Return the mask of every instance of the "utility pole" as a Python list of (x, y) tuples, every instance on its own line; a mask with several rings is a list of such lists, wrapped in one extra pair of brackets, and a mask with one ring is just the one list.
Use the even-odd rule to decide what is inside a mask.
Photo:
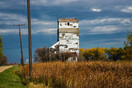
[(23, 53), (22, 45), (21, 32), (21, 26), (24, 26), (26, 24), (13, 24), (13, 26), (19, 26), (19, 33), (20, 41), (21, 53), (21, 65), (24, 66)]
[(30, 0), (27, 0), (27, 6), (28, 20), (28, 32), (29, 46), (29, 76), (31, 79), (32, 71), (32, 47), (31, 34), (31, 22), (30, 9)]

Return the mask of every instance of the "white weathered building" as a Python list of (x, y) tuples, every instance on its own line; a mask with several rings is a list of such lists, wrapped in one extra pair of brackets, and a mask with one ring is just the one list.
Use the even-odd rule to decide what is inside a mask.
[(78, 56), (79, 54), (79, 30), (78, 19), (68, 19), (60, 18), (62, 19), (58, 19), (58, 28), (57, 32), (58, 32), (57, 36), (58, 42), (51, 46), (49, 49), (54, 51), (55, 53), (58, 52), (76, 52)]

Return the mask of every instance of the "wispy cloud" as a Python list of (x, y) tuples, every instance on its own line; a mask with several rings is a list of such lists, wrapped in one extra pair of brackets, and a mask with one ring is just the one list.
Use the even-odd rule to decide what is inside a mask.
[(0, 12), (0, 20), (1, 18), (0, 24), (9, 24), (7, 25), (12, 24), (10, 25), (15, 24), (19, 23), (19, 24), (23, 23), (27, 23), (27, 20), (25, 16), (18, 14), (4, 13)]
[[(50, 28), (46, 29), (47, 28), (43, 29), (39, 29), (35, 30), (36, 29), (32, 30), (32, 34), (44, 34), (48, 35), (55, 34), (57, 33), (57, 29)], [(29, 34), (28, 33), (28, 31), (29, 30), (26, 29), (22, 30), (22, 34), (25, 35)]]
[[(0, 24), (12, 24), (10, 25), (14, 24), (18, 24), (19, 22), (19, 24), (24, 23), (26, 24), (27, 22), (27, 18), (24, 16), (19, 14), (15, 14), (3, 13), (0, 12), (0, 19), (3, 21), (0, 21)], [(56, 25), (56, 22), (52, 21), (43, 21), (39, 19), (34, 18), (33, 17), (31, 21), (33, 25)]]
[(120, 10), (123, 12), (132, 13), (132, 6), (127, 6), (129, 7), (124, 7), (126, 8)]
[(120, 30), (122, 30), (118, 27), (114, 26), (96, 26), (98, 27), (93, 27), (95, 28), (91, 29), (91, 33), (94, 34), (104, 34), (115, 33)]
[[(94, 34), (115, 33), (124, 31), (124, 29), (131, 29), (130, 25), (132, 25), (132, 20), (129, 18), (108, 18), (104, 17), (106, 18), (100, 18), (89, 20), (82, 20), (79, 22), (81, 31), (80, 31), (81, 33), (79, 34), (85, 34), (87, 33), (82, 31), (84, 30), (86, 30), (90, 31), (86, 34)], [(53, 21), (44, 20), (46, 21), (44, 21), (41, 19), (32, 18), (32, 34), (44, 33), (47, 34), (55, 34), (57, 30), (56, 31), (57, 27), (57, 22)], [(26, 17), (23, 16), (18, 14), (12, 14), (4, 13), (0, 13), (0, 17), (2, 20), (1, 22), (0, 20), (0, 24), (4, 24), (11, 25), (21, 23), (27, 23), (27, 21)], [(12, 29), (14, 30), (10, 29), (11, 30), (13, 30), (11, 31), (8, 30), (4, 29), (6, 30), (1, 30), (1, 35), (2, 33), (4, 34), (13, 33), (12, 31), (15, 31), (14, 34), (15, 32), (16, 34), (16, 30)], [(24, 28), (22, 32), (23, 34), (27, 34), (28, 32), (26, 28)], [(23, 18), (20, 17), (25, 17)]]
[(96, 12), (101, 12), (103, 10), (101, 9), (92, 8), (91, 11)]
[[(57, 33), (57, 29), (50, 28), (48, 29), (40, 29), (34, 30), (33, 28), (32, 33), (33, 34), (43, 34), (41, 33), (49, 35), (52, 34), (56, 34)], [(0, 35), (13, 34), (19, 34), (19, 30), (17, 29), (0, 29)], [(28, 29), (21, 29), (22, 36), (23, 35), (27, 35), (28, 33)]]
[(68, 4), (69, 3), (78, 1), (80, 0), (41, 0), (37, 1), (39, 0), (35, 1), (37, 0), (32, 0), (31, 3), (33, 5), (38, 5), (47, 6), (60, 5)]
[(35, 34), (36, 33), (40, 33), (51, 34), (56, 34), (57, 33), (57, 29), (51, 29), (53, 28), (49, 29), (42, 29), (36, 30)]
[[(3, 25), (3, 24), (5, 25), (9, 25), (12, 27), (9, 29), (0, 29), (0, 34), (14, 34), (18, 33), (18, 31), (17, 27), (13, 27), (17, 29), (12, 29), (14, 23), (15, 24), (27, 24), (27, 18), (21, 15), (17, 14), (12, 14), (4, 13), (0, 13), (0, 17), (2, 21), (0, 21), (0, 24)], [(46, 21), (46, 20), (44, 21), (39, 19), (33, 18), (32, 17), (31, 23), (33, 27), (32, 28), (32, 34), (43, 33), (49, 34), (53, 34), (55, 33), (55, 29), (57, 29), (56, 26), (57, 26), (57, 22), (51, 21)], [(24, 30), (22, 27), (22, 34), (28, 34), (28, 32), (26, 28), (24, 26)]]
[(93, 46), (90, 48), (95, 47), (100, 47), (98, 46), (102, 47), (100, 46), (110, 48), (112, 47), (116, 47), (114, 46), (118, 47), (122, 47), (124, 45), (124, 41), (127, 39), (123, 38), (116, 38), (110, 39), (112, 38), (98, 39), (97, 38), (90, 40), (81, 42), (82, 45), (87, 46)]
[(51, 21), (44, 21), (37, 19), (32, 19), (32, 24), (35, 25), (57, 25), (57, 22)]
[(1, 35), (8, 34), (13, 34), (16, 33), (14, 34), (18, 33), (18, 30), (16, 29), (0, 29), (0, 33)]
[[(18, 32), (18, 27), (14, 27), (13, 29), (13, 24), (20, 24), (24, 23), (27, 24), (27, 20), (26, 17), (23, 16), (18, 14), (14, 14), (2, 13), (0, 11), (0, 17), (2, 21), (0, 21), (0, 24), (3, 25), (3, 24), (6, 25), (10, 25), (10, 28), (8, 28), (0, 29), (0, 34), (3, 34), (1, 35), (6, 34), (17, 34)], [(44, 33), (47, 34), (55, 34), (56, 30), (55, 32), (56, 28), (55, 28), (57, 24), (57, 22), (51, 21), (44, 21), (39, 19), (33, 18), (32, 21), (32, 27), (33, 25), (32, 30), (32, 34)], [(22, 28), (22, 34), (24, 34), (24, 35), (28, 34), (28, 32), (27, 27), (26, 29), (27, 25), (26, 27)]]
[(109, 24), (114, 24), (117, 23), (115, 24), (119, 23), (117, 24), (121, 23), (119, 24), (129, 25), (127, 24), (131, 25), (132, 23), (131, 19), (127, 18), (97, 18), (99, 19), (86, 20), (82, 20), (80, 21), (80, 25), (97, 25), (101, 24), (99, 25), (104, 24), (102, 25)]
[(109, 34), (122, 32), (126, 32), (128, 30), (132, 30), (131, 24), (132, 26), (132, 20), (129, 18), (99, 18), (101, 19), (86, 20), (81, 20), (80, 23), (80, 28), (82, 32), (80, 33), (81, 35), (86, 34), (84, 35), (91, 34)]

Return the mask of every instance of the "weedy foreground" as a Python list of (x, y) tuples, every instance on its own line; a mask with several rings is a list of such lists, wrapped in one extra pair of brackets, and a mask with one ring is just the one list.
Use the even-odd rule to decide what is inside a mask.
[[(132, 62), (114, 62), (96, 61), (91, 61), (87, 62), (53, 62), (41, 63), (33, 64), (32, 77), (30, 81), (31, 82), (37, 85), (40, 84), (44, 86), (42, 87), (49, 88), (132, 88)], [(23, 69), (21, 66), (20, 73), (20, 74), (23, 78), (25, 80), (28, 80), (29, 69), (28, 65), (25, 65)], [(26, 82), (28, 81), (24, 81)]]

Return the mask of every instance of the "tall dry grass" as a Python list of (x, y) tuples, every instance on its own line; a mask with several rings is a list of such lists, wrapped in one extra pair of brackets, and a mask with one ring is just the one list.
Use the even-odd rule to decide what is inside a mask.
[[(35, 83), (42, 83), (46, 86), (50, 88), (132, 88), (132, 63), (130, 62), (109, 62), (94, 61), (90, 62), (53, 62), (43, 63), (33, 64), (32, 77), (32, 81)], [(23, 69), (22, 67), (20, 72), (21, 76), (27, 79), (28, 77), (29, 70), (27, 69), (29, 68), (28, 65), (25, 65)]]

